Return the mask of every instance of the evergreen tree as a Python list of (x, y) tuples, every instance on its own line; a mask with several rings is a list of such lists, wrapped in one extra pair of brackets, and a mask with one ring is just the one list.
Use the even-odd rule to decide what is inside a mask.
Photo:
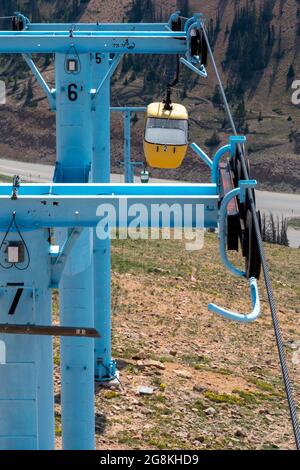
[(190, 9), (189, 0), (177, 0), (177, 8), (181, 13), (181, 15), (185, 17), (189, 17), (190, 15)]
[(131, 9), (128, 14), (128, 22), (136, 23), (143, 22), (151, 22), (155, 21), (155, 9), (152, 0), (133, 0), (133, 3)]
[(287, 79), (286, 88), (288, 89), (291, 85), (294, 80), (295, 76), (295, 72), (294, 69), (293, 64), (291, 64), (288, 70), (287, 75)]
[(27, 106), (31, 106), (31, 107), (36, 105), (33, 101), (34, 94), (33, 92), (32, 81), (33, 80), (29, 79), (27, 85), (26, 92), (25, 101), (24, 105)]
[(245, 120), (246, 116), (246, 112), (244, 98), (242, 98), (240, 102), (239, 102), (235, 112), (235, 117), (238, 128), (241, 129), (244, 127)]
[(220, 143), (221, 141), (219, 136), (217, 132), (218, 131), (214, 131), (211, 137), (207, 139), (206, 138), (205, 145), (208, 147), (217, 147)]
[(275, 32), (274, 27), (270, 24), (272, 20), (273, 14), (274, 0), (264, 0), (260, 7), (259, 14), (257, 14), (255, 2), (247, 2), (244, 6), (237, 8), (229, 35), (229, 40), (226, 55), (225, 64), (233, 63), (240, 81), (245, 84), (251, 80), (257, 72), (263, 71), (269, 60), (275, 39)]

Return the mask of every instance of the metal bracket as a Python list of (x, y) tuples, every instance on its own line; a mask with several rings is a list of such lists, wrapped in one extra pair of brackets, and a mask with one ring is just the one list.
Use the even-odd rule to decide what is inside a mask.
[(244, 203), (246, 199), (246, 197), (247, 189), (251, 189), (256, 187), (257, 185), (257, 181), (255, 180), (241, 180), (240, 182), (239, 180), (240, 193), (239, 198), (241, 203)]
[(178, 21), (179, 17), (180, 19), (180, 14), (181, 12), (179, 11), (174, 12), (176, 13), (171, 14), (171, 15), (168, 21), (168, 27), (171, 32), (172, 29), (172, 22)]
[(185, 58), (180, 58), (180, 62), (198, 75), (204, 78), (207, 78), (208, 76), (206, 69), (204, 65), (200, 65), (200, 68), (198, 68)]
[(96, 367), (95, 380), (100, 383), (103, 382), (112, 382), (117, 379), (118, 379), (119, 374), (117, 368), (117, 363), (115, 360), (111, 360), (108, 367), (105, 367), (107, 373), (104, 377), (102, 373), (103, 364), (101, 361), (97, 361)]
[(93, 101), (93, 105), (92, 109), (95, 110), (95, 105), (94, 101), (96, 97), (97, 96), (108, 79), (110, 79), (117, 68), (123, 56), (123, 54), (118, 54), (114, 56), (115, 57), (111, 60), (111, 64), (107, 72), (96, 90), (91, 90), (91, 96)]
[(134, 167), (142, 165), (144, 164), (141, 162), (132, 162), (131, 159), (131, 117), (132, 113), (145, 112), (147, 108), (143, 107), (127, 106), (129, 107), (111, 107), (111, 111), (117, 112), (121, 112), (123, 114), (124, 124), (124, 161), (123, 163), (125, 171), (124, 172), (124, 177), (125, 183), (134, 183)]
[(229, 143), (231, 147), (231, 156), (233, 157), (235, 156), (236, 148), (239, 144), (240, 145), (244, 144), (247, 140), (246, 136), (242, 135), (237, 135), (239, 136), (230, 136), (229, 139)]
[(251, 313), (242, 314), (225, 309), (218, 306), (214, 304), (208, 304), (208, 310), (222, 316), (223, 317), (235, 321), (243, 323), (249, 323), (255, 321), (259, 317), (260, 313), (260, 302), (257, 284), (257, 280), (254, 278), (250, 278), (249, 282), (250, 286), (250, 292), (252, 303), (253, 309)]
[[(235, 275), (241, 277), (246, 277), (246, 273), (233, 265), (228, 258), (226, 248), (227, 224), (227, 208), (231, 200), (236, 197), (240, 197), (241, 203), (248, 188), (254, 188), (257, 184), (255, 180), (245, 180), (239, 182), (240, 187), (234, 189), (226, 194), (221, 204), (220, 210), (219, 229), (220, 256), (225, 266)], [(245, 323), (254, 322), (260, 314), (260, 303), (257, 282), (253, 276), (250, 280), (250, 290), (253, 308), (252, 312), (248, 314), (241, 314), (219, 307), (214, 304), (209, 304), (208, 307), (209, 311), (216, 313), (228, 319)]]
[(45, 93), (47, 97), (51, 110), (54, 111), (56, 110), (56, 90), (54, 89), (51, 90), (38, 69), (34, 62), (33, 62), (31, 54), (22, 54), (22, 56), (26, 62), (35, 77), (42, 89)]
[(210, 158), (196, 143), (192, 143), (190, 146), (192, 150), (196, 151), (195, 152), (210, 169), (211, 171), (213, 167), (213, 162)]
[(81, 227), (77, 227), (72, 229), (70, 234), (63, 246), (61, 251), (58, 252), (57, 257), (51, 249), (50, 254), (54, 259), (52, 267), (51, 288), (57, 288), (61, 279), (69, 254), (70, 254), (75, 243), (82, 232), (83, 228)]
[(27, 29), (29, 24), (30, 24), (30, 22), (29, 18), (22, 14), (23, 13), (18, 12), (14, 12), (14, 15), (22, 20), (23, 20), (23, 21), (25, 28), (24, 26), (25, 31)]
[(229, 260), (227, 254), (226, 247), (227, 225), (227, 208), (231, 200), (235, 198), (235, 197), (239, 197), (242, 203), (243, 195), (248, 188), (254, 188), (257, 183), (255, 180), (245, 180), (240, 182), (240, 187), (234, 189), (228, 193), (227, 193), (222, 202), (220, 207), (219, 218), (219, 240), (220, 254), (223, 264), (235, 275), (241, 277), (246, 277), (246, 273), (233, 265)]
[(228, 144), (220, 148), (215, 155), (213, 160), (212, 175), (212, 182), (216, 184), (218, 183), (219, 163), (224, 154), (228, 152), (230, 153), (230, 158), (234, 157), (237, 145), (246, 142), (246, 137), (244, 136), (230, 136), (228, 140)]

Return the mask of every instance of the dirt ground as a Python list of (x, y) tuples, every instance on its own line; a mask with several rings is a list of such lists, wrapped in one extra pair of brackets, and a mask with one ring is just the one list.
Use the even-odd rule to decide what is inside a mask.
[[(203, 249), (198, 252), (187, 252), (180, 241), (117, 241), (113, 243), (112, 307), (113, 315), (113, 353), (118, 362), (122, 387), (96, 388), (96, 449), (293, 449), (294, 444), (272, 325), (262, 280), (260, 286), (262, 301), (262, 316), (254, 324), (242, 325), (229, 322), (207, 311), (207, 304), (211, 301), (244, 312), (250, 309), (250, 302), (246, 283), (229, 275), (221, 265), (218, 254), (216, 235), (207, 235)], [(276, 246), (266, 246), (291, 376), (294, 382), (296, 402), (300, 405), (300, 308), (299, 304), (300, 282), (300, 251)], [(58, 448), (61, 440), (61, 425), (59, 395), (59, 352), (56, 344), (55, 358), (57, 402), (56, 431)], [(153, 393), (147, 396), (137, 393), (140, 386), (153, 387)]]

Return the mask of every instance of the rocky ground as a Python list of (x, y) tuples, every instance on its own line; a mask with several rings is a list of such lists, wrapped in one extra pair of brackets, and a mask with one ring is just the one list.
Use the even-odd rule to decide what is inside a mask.
[[(293, 449), (294, 445), (288, 411), (282, 383), (272, 325), (262, 281), (260, 287), (262, 298), (262, 317), (253, 325), (239, 325), (224, 320), (208, 312), (206, 307), (209, 300), (242, 311), (250, 310), (247, 285), (242, 280), (232, 278), (224, 269), (219, 260), (215, 235), (207, 235), (203, 249), (198, 252), (185, 251), (183, 242), (168, 241), (114, 242), (113, 247), (112, 307), (113, 313), (113, 348), (120, 372), (121, 387), (109, 388), (98, 387), (96, 391), (96, 437), (97, 449)], [(299, 308), (300, 278), (300, 251), (276, 246), (266, 246), (291, 375), (295, 385), (296, 400), (300, 405), (300, 343)], [(58, 448), (61, 440), (61, 428), (59, 382), (59, 345), (56, 343), (55, 356), (56, 378), (56, 431)], [(142, 395), (139, 387), (148, 387), (149, 395)], [(58, 316), (58, 299), (56, 298), (54, 315)]]

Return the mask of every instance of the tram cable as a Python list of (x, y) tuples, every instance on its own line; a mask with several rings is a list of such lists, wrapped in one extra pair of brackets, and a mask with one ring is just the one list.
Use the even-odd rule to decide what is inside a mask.
[[(261, 232), (260, 225), (257, 215), (253, 189), (247, 189), (248, 195), (249, 207), (252, 214), (256, 238), (260, 255), (268, 298), (272, 319), (281, 367), (283, 380), (285, 388), (292, 424), (297, 450), (300, 450), (300, 428), (296, 405), (293, 394), (293, 390), (289, 374), (280, 326), (277, 313), (276, 304), (271, 283), (268, 264), (266, 259)], [(207, 32), (202, 22), (202, 29), (207, 45), (209, 55), (211, 59), (213, 68), (217, 79), (227, 115), (234, 135), (237, 136), (237, 131), (221, 79), (214, 57), (213, 51), (209, 42)], [(239, 145), (238, 150), (243, 173), (245, 178), (249, 180), (249, 174), (245, 158), (243, 146)]]

